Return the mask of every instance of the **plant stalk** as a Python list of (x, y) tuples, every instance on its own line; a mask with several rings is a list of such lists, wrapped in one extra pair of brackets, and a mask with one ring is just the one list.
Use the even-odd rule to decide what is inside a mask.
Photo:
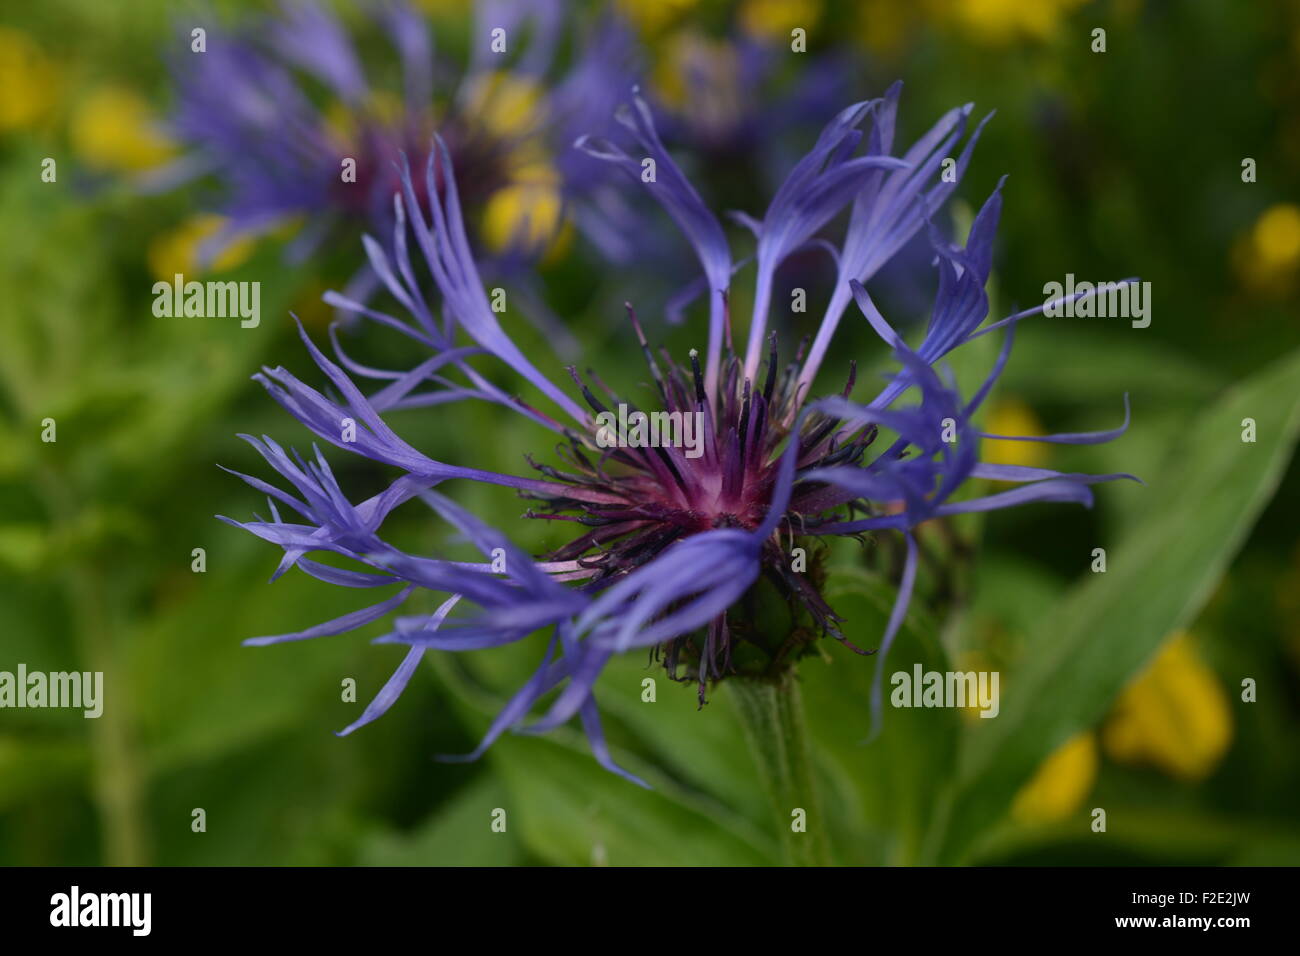
[(747, 741), (766, 789), (787, 864), (795, 866), (832, 865), (826, 827), (817, 795), (814, 772), (808, 744), (798, 683), (792, 671), (788, 671), (775, 681), (736, 676), (723, 681), (738, 709)]

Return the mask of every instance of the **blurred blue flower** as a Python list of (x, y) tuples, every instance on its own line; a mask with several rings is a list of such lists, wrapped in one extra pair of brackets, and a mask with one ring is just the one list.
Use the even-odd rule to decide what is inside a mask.
[[(757, 238), (755, 302), (745, 353), (733, 351), (728, 301), (734, 259), (722, 226), (663, 147), (648, 106), (636, 95), (619, 119), (658, 170), (653, 182), (641, 182), (639, 159), (602, 139), (583, 141), (588, 154), (629, 171), (681, 228), (704, 268), (711, 305), (702, 363), (695, 349), (685, 363), (655, 356), (629, 306), (629, 316), (656, 388), (654, 411), (700, 421), (698, 447), (674, 441), (647, 448), (610, 421), (639, 408), (588, 372), (596, 390), (569, 369), (586, 409), (524, 354), (496, 320), (470, 248), (449, 145), (439, 136), (420, 177), (403, 169), (390, 252), (368, 236), (364, 244), (373, 271), (410, 319), (402, 319), (331, 292), (325, 300), (410, 338), (431, 354), (409, 371), (381, 371), (352, 362), (334, 338), (337, 363), (302, 336), (335, 392), (332, 398), (278, 367), (256, 376), (284, 408), (325, 442), (399, 470), (386, 491), (356, 505), (344, 494), (319, 450), (310, 460), (286, 453), (273, 441), (245, 436), (297, 494), (247, 475), (245, 480), (271, 497), (271, 519), (235, 523), (285, 550), (277, 575), (294, 566), (332, 584), (361, 588), (396, 587), (397, 593), (363, 610), (301, 632), (253, 640), (262, 644), (342, 633), (387, 616), (421, 590), (447, 596), (435, 613), (398, 616), (382, 641), (407, 645), (409, 655), (377, 699), (345, 733), (381, 715), (402, 690), (425, 650), (462, 651), (514, 643), (538, 631), (550, 631), (550, 644), (534, 675), (512, 698), (470, 758), (479, 756), (506, 728), (539, 733), (578, 716), (601, 763), (617, 772), (602, 736), (593, 687), (607, 659), (633, 648), (651, 649), (673, 677), (706, 686), (735, 673), (772, 677), (808, 650), (745, 619), (742, 599), (760, 582), (850, 648), (813, 574), (792, 570), (790, 546), (794, 537), (900, 533), (908, 551), (895, 606), (878, 645), (887, 652), (911, 601), (917, 566), (916, 526), (935, 517), (1046, 500), (1092, 504), (1091, 484), (1121, 477), (979, 464), (975, 415), (1008, 360), (1013, 326), (1040, 306), (983, 326), (1001, 185), (985, 203), (961, 247), (928, 230), (940, 278), (928, 328), (915, 350), (879, 314), (862, 284), (926, 221), (956, 185), (935, 174), (962, 134), (970, 106), (951, 111), (898, 159), (890, 155), (899, 87), (880, 99), (852, 105), (833, 119), (779, 187), (762, 221), (745, 221)], [(559, 437), (561, 464), (533, 463), (536, 476), (508, 475), (432, 460), (394, 433), (382, 416), (393, 409), (448, 404), (466, 398), (503, 405)], [(839, 275), (814, 344), (783, 365), (767, 322), (772, 276), (791, 253), (810, 244), (851, 203), (847, 232), (833, 252)], [(552, 554), (533, 559), (434, 489), (452, 478), (510, 487), (536, 503), (527, 517), (575, 523), (577, 536)], [(842, 313), (852, 298), (901, 366), (876, 396), (859, 401), (853, 361), (839, 394), (809, 401), (809, 394)], [(483, 562), (458, 562), (406, 553), (378, 536), (393, 509), (417, 497), (479, 549)], [(932, 368), (945, 354), (993, 329), (1005, 329), (1005, 347), (981, 388), (966, 400)], [(488, 356), (541, 393), (541, 408), (507, 393), (469, 363)], [(420, 294), (408, 246), (408, 230), (443, 299), (439, 317)], [(1020, 482), (1016, 490), (954, 501), (968, 478)], [(1113, 432), (1051, 436), (1032, 440), (1083, 443), (1112, 439)], [(308, 557), (328, 552), (358, 565), (345, 571)], [(524, 723), (534, 704), (558, 689), (534, 724)], [(352, 376), (386, 382), (366, 396)], [(957, 161), (965, 169), (978, 129)]]
[[(186, 34), (184, 52), (170, 58), (178, 101), (168, 126), (187, 151), (182, 159), (153, 176), (154, 189), (201, 177), (215, 179), (214, 206), (229, 222), (204, 248), (209, 259), (233, 241), (301, 221), (303, 226), (289, 252), (297, 261), (309, 255), (326, 239), (369, 229), (388, 236), (393, 225), (391, 198), (400, 186), (397, 169), (403, 155), (423, 163), (436, 128), (461, 172), (461, 199), (475, 209), (475, 237), (503, 260), (534, 258), (558, 237), (567, 206), (594, 187), (592, 163), (574, 154), (570, 144), (580, 129), (589, 129), (592, 108), (608, 113), (618, 90), (627, 88), (632, 51), (627, 33), (606, 20), (574, 44), (579, 53), (560, 69), (558, 52), (567, 23), (558, 0), (523, 3), (477, 2), (468, 64), (439, 70), (428, 23), (401, 0), (371, 4), (366, 9), (396, 51), (397, 78), (380, 62), (367, 71), (348, 30), (334, 15), (310, 0), (284, 0), (278, 13), (244, 23), (235, 33), (207, 24), (206, 53), (192, 55)], [(491, 38), (495, 30), (506, 30), (507, 53), (491, 51)], [(366, 272), (352, 289), (356, 295), (374, 286), (374, 276)], [(443, 190), (441, 170), (430, 187)]]

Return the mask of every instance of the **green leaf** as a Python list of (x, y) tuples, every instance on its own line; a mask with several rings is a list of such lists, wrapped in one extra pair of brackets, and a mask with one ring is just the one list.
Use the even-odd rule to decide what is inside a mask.
[(561, 733), (546, 737), (507, 736), (493, 746), (494, 764), (514, 795), (507, 805), (529, 848), (548, 862), (571, 865), (609, 864), (618, 865), (687, 866), (771, 865), (776, 860), (776, 849), (746, 825), (733, 820), (724, 807), (696, 799), (641, 766), (630, 768), (649, 778), (655, 789), (645, 790), (601, 768), (583, 745)]
[[(1118, 335), (1064, 328), (1060, 320), (1033, 318), (1019, 328), (1015, 346), (1015, 359), (1009, 363), (999, 383), (1007, 391), (1035, 399), (1060, 400), (1074, 406), (1112, 400), (1128, 391), (1137, 404), (1148, 398), (1155, 404), (1186, 404), (1210, 400), (1224, 383), (1220, 373), (1174, 351), (1166, 342), (1148, 341), (1144, 335)], [(1062, 355), (1069, 355), (1069, 361), (1061, 361)]]
[(509, 794), (499, 780), (484, 774), (467, 786), (413, 831), (404, 833), (386, 830), (372, 836), (361, 846), (360, 863), (372, 866), (505, 866), (521, 864), (525, 859), (522, 847), (515, 833), (508, 826), (504, 832), (496, 832), (491, 827), (493, 810), (507, 806)]
[[(623, 654), (609, 660), (596, 688), (603, 719), (614, 719), (633, 734), (647, 758), (690, 787), (705, 792), (755, 824), (766, 828), (771, 818), (756, 767), (744, 743), (743, 729), (731, 697), (714, 689), (703, 708), (699, 707), (695, 685), (670, 682), (661, 664), (650, 668), (641, 654)], [(642, 681), (649, 676), (657, 682), (654, 702), (642, 700)]]
[(6, 734), (0, 736), (0, 808), (7, 808), (45, 792), (85, 779), (90, 763), (87, 747), (80, 741), (66, 737), (20, 737)]
[[(1004, 682), (1001, 716), (975, 729), (964, 742), (956, 781), (927, 840), (927, 857), (941, 861), (959, 861), (982, 832), (1000, 819), (1016, 792), (1045, 757), (1070, 736), (1097, 723), (1119, 690), (1142, 668), (1170, 632), (1187, 623), (1203, 605), (1280, 481), (1300, 428), (1300, 354), (1294, 354), (1233, 389), (1186, 428), (1185, 439), (1145, 489), (1132, 489), (1150, 500), (1144, 515), (1114, 547), (1108, 544), (1108, 572), (1089, 575), (1068, 593), (1030, 642), (1016, 671)], [(1242, 442), (1242, 419), (1255, 419), (1258, 442)]]
[(1300, 833), (1295, 828), (1272, 822), (1265, 823), (1193, 809), (1162, 805), (1157, 808), (1107, 801), (1107, 828), (1104, 842), (1072, 821), (1030, 828), (1009, 827), (992, 830), (974, 860), (980, 865), (1049, 865), (1065, 862), (1075, 864), (1224, 866), (1229, 865), (1294, 866), (1300, 864)]
[(128, 659), (140, 737), (157, 772), (221, 756), (290, 727), (308, 725), (327, 735), (352, 721), (364, 704), (341, 701), (341, 679), (357, 678), (360, 701), (386, 668), (395, 667), (401, 652), (368, 646), (364, 635), (382, 633), (382, 624), (371, 624), (366, 631), (266, 647), (245, 647), (241, 641), (251, 636), (295, 631), (352, 611), (378, 599), (373, 593), (324, 585), (295, 570), (271, 584), (266, 576), (276, 557), (263, 542), (222, 531), (208, 550), (208, 572), (194, 575), (188, 568), (188, 553), (180, 552), (168, 582), (169, 601), (132, 635)]
[[(565, 865), (771, 865), (780, 859), (775, 839), (723, 803), (669, 776), (655, 757), (645, 761), (623, 746), (619, 727), (606, 720), (615, 761), (652, 784), (647, 791), (599, 766), (581, 734), (568, 726), (541, 736), (507, 734), (493, 744), (488, 753), (497, 777), (506, 783), (511, 798), (501, 805), (507, 812), (508, 827), (516, 827), (527, 850), (549, 863)], [(480, 734), (504, 701), (475, 683), (460, 663), (440, 654), (433, 661), (443, 682), (454, 695), (467, 725)]]

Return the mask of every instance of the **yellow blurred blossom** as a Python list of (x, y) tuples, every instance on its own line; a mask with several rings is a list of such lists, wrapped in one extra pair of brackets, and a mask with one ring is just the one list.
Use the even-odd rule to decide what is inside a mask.
[[(1045, 433), (1041, 424), (1029, 406), (1018, 399), (1008, 397), (1000, 400), (993, 406), (984, 425), (984, 430), (992, 434), (1007, 435), (1040, 436)], [(994, 464), (1041, 467), (1046, 464), (1049, 456), (1047, 446), (1040, 443), (989, 439), (981, 442), (981, 461)]]
[[(956, 671), (963, 673), (974, 672), (978, 676), (981, 672), (990, 674), (998, 669), (988, 655), (978, 650), (966, 650), (959, 655), (955, 667)], [(986, 709), (981, 706), (978, 694), (965, 699), (964, 705), (958, 708), (958, 712), (963, 720), (975, 724), (985, 722), (981, 715)], [(1004, 674), (998, 673), (999, 685), (997, 689), (999, 696), (1007, 689), (1002, 684)]]
[(184, 222), (174, 229), (155, 237), (150, 243), (146, 254), (150, 272), (156, 280), (171, 281), (177, 273), (190, 279), (209, 271), (219, 272), (234, 268), (247, 260), (256, 244), (252, 238), (242, 238), (226, 246), (205, 268), (200, 259), (201, 246), (227, 224), (225, 217), (213, 214), (200, 214)]
[(489, 196), (484, 212), (483, 233), (485, 242), (493, 252), (500, 252), (512, 245), (533, 249), (541, 249), (559, 237), (561, 232), (562, 202), (560, 191), (556, 184), (542, 181), (525, 181), (510, 184)]
[(1290, 203), (1280, 203), (1269, 207), (1257, 220), (1250, 231), (1235, 247), (1234, 256), (1238, 270), (1247, 285), (1257, 289), (1270, 289), (1283, 288), (1293, 282), (1300, 268), (1300, 206)]
[(357, 118), (352, 109), (341, 101), (332, 99), (325, 107), (322, 114), (324, 126), (340, 144), (353, 143), (359, 132)]
[(526, 136), (536, 128), (543, 105), (541, 88), (536, 82), (524, 77), (497, 71), (475, 77), (469, 84), (464, 94), (464, 114), (475, 118), (482, 128), (495, 138), (504, 139)]
[(1064, 17), (1087, 0), (951, 0), (943, 6), (958, 26), (978, 41), (1000, 45), (1023, 40), (1040, 41), (1048, 39), (1055, 33)]
[(50, 116), (56, 101), (60, 82), (59, 70), (29, 36), (24, 33), (0, 26), (0, 91), (0, 132), (29, 128), (37, 125)]
[(365, 105), (366, 114), (379, 123), (388, 126), (395, 126), (401, 123), (406, 115), (407, 109), (402, 96), (390, 90), (382, 90), (376, 89), (369, 92)]
[(740, 88), (740, 60), (736, 48), (724, 40), (714, 40), (693, 31), (681, 31), (665, 41), (663, 55), (655, 66), (651, 78), (651, 86), (661, 102), (689, 118), (691, 124), (699, 130), (728, 129), (743, 111), (743, 95)]
[(175, 151), (174, 143), (157, 127), (157, 122), (146, 102), (134, 92), (123, 88), (108, 86), (96, 90), (79, 104), (71, 120), (70, 137), (74, 150), (86, 164), (92, 167), (115, 172), (133, 172), (152, 168), (168, 160)]
[(1288, 203), (1271, 206), (1257, 221), (1252, 232), (1254, 250), (1266, 269), (1290, 269), (1300, 265), (1300, 206)]
[(1078, 810), (1091, 791), (1097, 775), (1099, 759), (1096, 738), (1090, 730), (1070, 738), (1043, 762), (1029, 782), (1025, 784), (1015, 797), (1011, 810), (1013, 818), (1022, 823), (1047, 823), (1064, 819)]
[(933, 10), (925, 10), (937, 6), (937, 0), (928, 0), (912, 4), (900, 4), (893, 0), (860, 0), (856, 6), (856, 22), (851, 32), (865, 48), (878, 57), (894, 59), (901, 55), (915, 34), (924, 27), (927, 12), (933, 14)]
[(487, 199), (483, 212), (482, 228), (484, 241), (492, 251), (499, 252), (512, 245), (538, 250), (549, 247), (548, 255), (554, 253), (557, 241), (563, 237), (563, 208), (560, 175), (551, 162), (542, 139), (536, 135), (539, 118), (545, 107), (544, 94), (537, 82), (500, 71), (476, 77), (465, 90), (461, 109), (467, 115), (474, 116), (482, 129), (506, 150), (506, 182)]
[(331, 101), (324, 110), (324, 124), (340, 143), (349, 144), (357, 140), (364, 124), (372, 124), (384, 127), (397, 127), (405, 116), (406, 108), (401, 97), (389, 90), (371, 90), (360, 112), (354, 107), (337, 100)]
[(617, 0), (616, 7), (642, 34), (653, 34), (672, 24), (699, 5), (699, 0)]
[(1118, 762), (1152, 765), (1180, 779), (1197, 780), (1209, 775), (1227, 750), (1232, 734), (1232, 718), (1226, 695), (1212, 671), (1200, 660), (1187, 633), (1178, 631), (1159, 653), (1149, 668), (1124, 690), (1117, 701), (1103, 731), (1103, 744), (1107, 755)]
[(823, 4), (818, 0), (744, 0), (739, 11), (739, 20), (742, 27), (752, 35), (773, 41), (789, 41), (794, 28), (799, 27), (810, 32), (820, 17)]

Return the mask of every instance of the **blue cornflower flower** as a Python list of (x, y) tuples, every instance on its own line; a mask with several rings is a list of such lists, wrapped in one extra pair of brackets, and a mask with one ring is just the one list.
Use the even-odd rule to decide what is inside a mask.
[[(911, 233), (921, 228), (952, 186), (933, 175), (971, 110), (952, 111), (899, 159), (890, 155), (897, 86), (884, 99), (853, 105), (834, 117), (779, 189), (762, 220), (747, 223), (757, 236), (755, 305), (746, 355), (733, 352), (727, 304), (734, 261), (723, 229), (663, 147), (646, 104), (636, 97), (622, 119), (659, 171), (647, 188), (682, 229), (702, 263), (712, 302), (702, 364), (695, 349), (684, 364), (656, 357), (630, 308), (629, 317), (655, 384), (655, 403), (666, 415), (699, 416), (697, 447), (609, 442), (612, 411), (572, 368), (569, 373), (586, 409), (531, 361), (496, 320), (469, 245), (450, 150), (440, 137), (423, 168), (424, 191), (403, 166), (390, 252), (367, 238), (369, 263), (410, 321), (329, 293), (326, 300), (410, 337), (432, 354), (408, 372), (372, 370), (353, 362), (334, 339), (338, 365), (302, 334), (308, 350), (335, 390), (331, 398), (278, 367), (256, 376), (278, 402), (322, 440), (399, 471), (387, 490), (354, 506), (318, 450), (311, 461), (286, 453), (270, 439), (246, 438), (298, 494), (245, 475), (273, 499), (271, 519), (237, 524), (285, 550), (277, 575), (294, 566), (328, 583), (357, 588), (396, 588), (396, 593), (362, 610), (294, 634), (254, 639), (257, 644), (347, 632), (399, 609), (419, 590), (447, 596), (435, 613), (399, 616), (381, 640), (410, 647), (404, 663), (348, 732), (378, 717), (393, 703), (428, 649), (459, 651), (505, 645), (547, 629), (551, 642), (533, 677), (511, 698), (470, 759), (510, 728), (539, 733), (578, 716), (601, 763), (618, 773), (602, 737), (593, 686), (608, 658), (633, 648), (649, 648), (674, 678), (696, 681), (702, 702), (707, 685), (735, 674), (773, 678), (809, 650), (809, 643), (770, 633), (738, 611), (753, 587), (775, 588), (793, 610), (854, 650), (812, 574), (791, 570), (789, 538), (874, 533), (902, 534), (908, 553), (894, 608), (878, 646), (886, 652), (907, 611), (916, 575), (915, 527), (938, 516), (1044, 501), (1092, 502), (1090, 484), (1124, 478), (980, 464), (974, 415), (1009, 359), (1013, 326), (1040, 306), (983, 326), (1002, 184), (983, 205), (962, 247), (929, 230), (940, 283), (922, 344), (912, 349), (875, 308), (862, 283)], [(499, 403), (560, 437), (561, 466), (533, 462), (537, 476), (508, 475), (432, 460), (400, 438), (382, 418), (391, 409), (448, 404), (465, 398)], [(854, 207), (837, 258), (839, 277), (813, 348), (782, 367), (775, 333), (767, 333), (767, 290), (784, 257), (810, 242), (851, 202)], [(881, 392), (863, 402), (854, 398), (855, 365), (839, 394), (813, 401), (808, 396), (830, 337), (850, 298), (854, 300), (901, 365)], [(576, 523), (580, 531), (569, 544), (536, 559), (434, 489), (453, 478), (510, 487), (537, 503), (527, 517)], [(392, 510), (417, 497), (479, 549), (483, 562), (458, 562), (406, 553), (378, 536)], [(966, 341), (1002, 327), (1007, 342), (983, 386), (967, 400), (932, 365)], [(509, 395), (468, 363), (489, 355), (541, 393), (538, 408)], [(407, 228), (443, 299), (440, 319), (422, 298), (411, 261)], [(970, 477), (1019, 482), (1018, 489), (955, 501), (953, 495)], [(591, 155), (637, 169), (637, 159), (607, 143), (587, 142)], [(1025, 439), (1074, 443), (1105, 441), (1125, 431), (1116, 431)], [(313, 552), (330, 552), (358, 565), (346, 571), (311, 559)], [(367, 397), (347, 373), (388, 382)], [(535, 704), (557, 690), (538, 721), (523, 724)], [(868, 116), (875, 118), (864, 156), (856, 154)], [(636, 407), (596, 380), (612, 404)], [(301, 520), (281, 520), (276, 502), (294, 511)], [(897, 436), (881, 451), (876, 444), (883, 429)]]

